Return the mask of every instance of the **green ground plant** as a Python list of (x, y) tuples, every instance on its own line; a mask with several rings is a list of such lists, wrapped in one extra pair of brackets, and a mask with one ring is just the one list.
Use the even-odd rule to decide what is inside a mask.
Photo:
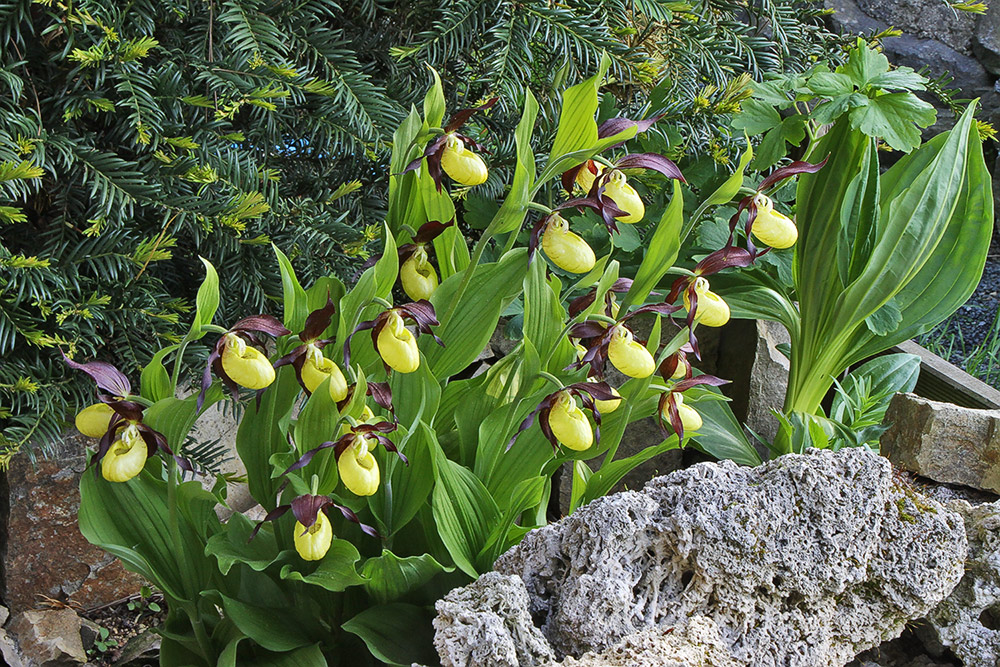
[(334, 272), (347, 280), (385, 217), (390, 134), (427, 87), (427, 63), (449, 74), (448, 106), (455, 108), (500, 94), (498, 106), (480, 121), (494, 138), (493, 177), (477, 190), (495, 200), (513, 172), (520, 89), (529, 87), (539, 101), (538, 135), (551, 140), (557, 123), (557, 94), (567, 80), (592, 74), (607, 51), (613, 78), (605, 100), (630, 112), (666, 113), (662, 127), (673, 157), (699, 152), (724, 163), (741, 137), (720, 120), (737, 110), (750, 80), (768, 72), (799, 71), (838, 52), (838, 39), (823, 29), (818, 5), (800, 0), (767, 0), (752, 6), (721, 0), (698, 3), (606, 0), (557, 5), (547, 2), (307, 2), (243, 0), (115, 2), (111, 0), (13, 0), (0, 6), (0, 347), (0, 466), (25, 443), (43, 444), (60, 436), (70, 405), (84, 396), (85, 388), (59, 364), (57, 349), (114, 358), (129, 372), (137, 372), (161, 344), (172, 340), (179, 323), (189, 321), (201, 255), (220, 267), (223, 314), (274, 309), (280, 286), (270, 270), (270, 241), (285, 249), (307, 282)]

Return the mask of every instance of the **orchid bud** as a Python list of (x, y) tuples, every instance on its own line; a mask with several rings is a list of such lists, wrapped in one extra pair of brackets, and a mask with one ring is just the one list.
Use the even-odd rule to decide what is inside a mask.
[(225, 344), (221, 356), (221, 360), (224, 371), (231, 379), (239, 385), (250, 389), (257, 390), (268, 387), (275, 379), (275, 371), (270, 361), (261, 351), (249, 345), (239, 336), (229, 332), (225, 337)]
[(584, 413), (576, 403), (574, 397), (567, 392), (563, 391), (558, 396), (548, 415), (548, 425), (556, 439), (568, 448), (577, 451), (584, 451), (592, 445), (594, 437), (592, 428)]
[(597, 176), (601, 174), (603, 170), (603, 166), (591, 160), (587, 160), (581, 167), (577, 173), (575, 178), (575, 182), (585, 193), (589, 193)]
[(604, 194), (614, 201), (615, 205), (628, 215), (615, 218), (620, 222), (630, 224), (637, 223), (643, 219), (645, 211), (644, 203), (634, 188), (628, 184), (625, 174), (616, 170), (609, 177), (604, 186)]
[(334, 361), (324, 356), (318, 347), (310, 344), (301, 368), (300, 374), (304, 385), (310, 393), (314, 392), (325, 379), (330, 378), (329, 391), (330, 397), (334, 402), (338, 402), (346, 398), (348, 390), (346, 379), (339, 367)]
[(75, 425), (79, 432), (85, 436), (93, 438), (98, 438), (103, 436), (108, 430), (114, 411), (110, 406), (104, 403), (96, 403), (85, 408), (76, 415), (75, 421)]
[(135, 424), (129, 424), (117, 437), (101, 460), (101, 469), (102, 475), (108, 482), (126, 482), (140, 473), (145, 465), (147, 457), (147, 446)]
[[(698, 323), (710, 327), (720, 327), (726, 324), (730, 318), (730, 309), (727, 303), (719, 296), (709, 290), (709, 282), (703, 277), (698, 277), (695, 282), (695, 289), (698, 299), (697, 310), (695, 318)], [(683, 296), (683, 301), (686, 308), (690, 309), (691, 305), (687, 290)]]
[(403, 290), (409, 297), (415, 301), (422, 299), (429, 299), (438, 286), (438, 277), (434, 268), (429, 262), (427, 252), (421, 244), (402, 265), (400, 269), (400, 278)]
[(371, 496), (377, 491), (380, 480), (380, 473), (377, 462), (369, 450), (368, 438), (358, 435), (354, 440), (341, 454), (337, 461), (338, 469), (341, 478), (348, 490), (359, 496)]
[(487, 180), (488, 174), (488, 169), (481, 157), (465, 147), (464, 142), (459, 138), (453, 135), (448, 137), (445, 147), (441, 155), (441, 166), (447, 175), (461, 185), (472, 186), (481, 184)]
[(629, 377), (638, 378), (644, 378), (652, 375), (656, 368), (656, 363), (649, 351), (642, 345), (634, 340), (632, 332), (624, 326), (615, 326), (608, 348), (608, 358), (618, 370)]
[(413, 372), (419, 367), (420, 359), (419, 352), (415, 338), (411, 332), (406, 328), (402, 318), (395, 310), (391, 310), (384, 325), (378, 335), (377, 340), (378, 353), (386, 364), (391, 368), (401, 373), (408, 373)]
[(795, 244), (798, 234), (797, 229), (793, 221), (783, 214), (773, 210), (773, 203), (770, 198), (758, 192), (753, 201), (757, 208), (757, 213), (751, 228), (751, 233), (762, 243), (776, 249), (786, 249)]
[(323, 511), (318, 511), (313, 524), (307, 528), (297, 520), (294, 527), (294, 547), (302, 559), (309, 561), (321, 560), (330, 548), (333, 537), (333, 531), (331, 523)]
[(685, 433), (696, 431), (702, 427), (703, 421), (699, 413), (691, 406), (684, 404), (683, 397), (680, 393), (674, 393), (673, 398)]
[(596, 261), (595, 254), (588, 244), (579, 236), (569, 230), (568, 222), (558, 214), (553, 214), (546, 225), (542, 238), (542, 247), (546, 254), (557, 267), (572, 273), (586, 273), (594, 268)]

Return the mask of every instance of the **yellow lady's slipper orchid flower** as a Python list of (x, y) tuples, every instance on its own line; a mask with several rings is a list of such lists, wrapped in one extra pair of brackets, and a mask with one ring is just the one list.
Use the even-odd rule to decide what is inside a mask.
[(638, 223), (643, 219), (645, 211), (644, 203), (634, 188), (628, 184), (626, 176), (621, 171), (614, 171), (608, 178), (605, 184), (604, 194), (613, 200), (616, 206), (628, 215), (614, 218), (620, 222), (630, 224)]
[(114, 410), (108, 405), (104, 403), (96, 403), (85, 408), (76, 415), (75, 421), (75, 425), (79, 432), (85, 436), (93, 438), (100, 438), (107, 432)]
[(259, 390), (267, 387), (275, 380), (275, 371), (270, 361), (261, 351), (249, 345), (239, 336), (229, 332), (225, 337), (225, 345), (221, 355), (222, 366), (228, 376), (239, 385), (250, 389)]
[(377, 348), (382, 359), (391, 368), (402, 373), (408, 373), (416, 371), (419, 366), (420, 358), (416, 340), (412, 333), (406, 328), (402, 317), (393, 309), (389, 314), (386, 322), (377, 337)]
[(699, 413), (691, 406), (684, 404), (683, 397), (680, 393), (674, 393), (674, 399), (680, 419), (686, 433), (690, 431), (696, 431), (702, 427), (703, 421)]
[(369, 439), (363, 436), (356, 436), (353, 441), (340, 455), (337, 461), (338, 469), (341, 478), (345, 485), (350, 491), (359, 496), (371, 496), (377, 491), (380, 480), (380, 473), (377, 462), (369, 450)]
[(634, 340), (632, 332), (624, 326), (616, 326), (612, 334), (608, 347), (608, 358), (618, 370), (629, 377), (644, 378), (652, 375), (656, 368), (656, 363), (649, 351), (642, 345)]
[(430, 263), (425, 249), (421, 244), (408, 259), (404, 261), (400, 269), (400, 278), (403, 290), (412, 300), (429, 299), (438, 286), (438, 277), (434, 268)]
[[(695, 318), (698, 323), (710, 327), (720, 327), (726, 324), (730, 318), (730, 309), (726, 301), (710, 290), (708, 280), (703, 277), (698, 277), (695, 282), (695, 291), (698, 297), (697, 310)], [(687, 290), (684, 291), (683, 301), (686, 308), (690, 309), (691, 305)]]
[(797, 229), (793, 221), (783, 214), (774, 210), (772, 200), (765, 195), (758, 193), (753, 200), (757, 208), (757, 213), (750, 232), (763, 244), (778, 249), (788, 248), (795, 244), (798, 234)]
[(584, 413), (576, 403), (575, 398), (567, 392), (560, 392), (548, 415), (548, 425), (556, 439), (568, 448), (577, 451), (584, 451), (592, 445), (594, 437), (592, 428)]
[(102, 476), (109, 482), (125, 482), (139, 474), (145, 465), (148, 451), (146, 443), (141, 436), (138, 427), (134, 424), (129, 424), (117, 437), (101, 460), (101, 468)]
[(468, 186), (480, 185), (488, 179), (488, 169), (483, 159), (471, 150), (466, 148), (463, 141), (455, 136), (449, 136), (441, 157), (441, 166), (447, 175), (460, 184)]
[(331, 523), (323, 511), (319, 511), (316, 515), (315, 522), (308, 528), (296, 521), (294, 529), (294, 547), (302, 559), (309, 561), (321, 560), (328, 551), (331, 545), (333, 537), (333, 531)]
[(569, 224), (560, 214), (552, 214), (542, 235), (542, 248), (555, 265), (564, 270), (573, 273), (586, 273), (593, 269), (596, 263), (596, 258), (592, 249), (581, 237), (569, 230)]
[[(575, 179), (575, 183), (582, 189), (584, 193), (589, 193), (595, 180), (603, 172), (603, 165), (590, 160), (583, 164), (577, 173)], [(592, 166), (597, 172), (590, 171)]]
[(326, 379), (330, 377), (329, 392), (331, 398), (335, 403), (347, 398), (348, 388), (346, 379), (339, 367), (334, 361), (324, 356), (319, 348), (314, 345), (309, 345), (300, 372), (303, 383), (311, 394)]

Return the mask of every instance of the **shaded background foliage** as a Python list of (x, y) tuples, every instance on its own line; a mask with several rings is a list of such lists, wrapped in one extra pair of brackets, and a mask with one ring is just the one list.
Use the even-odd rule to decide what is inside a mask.
[(0, 356), (0, 464), (24, 443), (57, 437), (71, 408), (87, 398), (88, 387), (67, 376), (56, 350), (110, 360), (131, 374), (186, 321), (204, 255), (218, 267), (222, 286), (221, 322), (264, 310), (280, 291), (269, 242), (288, 252), (303, 282), (333, 271), (348, 279), (384, 214), (389, 138), (399, 119), (426, 92), (429, 65), (442, 73), (451, 110), (497, 94), (502, 99), (478, 129), (494, 149), (492, 176), (479, 195), (500, 195), (523, 87), (530, 86), (542, 104), (541, 127), (553, 131), (556, 93), (594, 70), (605, 50), (613, 60), (612, 103), (632, 114), (667, 113), (657, 129), (676, 157), (693, 156), (726, 165), (737, 144), (725, 120), (749, 93), (749, 82), (771, 72), (801, 71), (819, 60), (839, 57), (840, 41), (821, 26), (819, 6), (807, 0), (761, 0), (750, 7), (726, 0), (687, 3), (638, 0), (568, 2), (472, 0), (445, 3), (425, 1), (139, 0), (125, 4), (109, 0), (0, 0)]

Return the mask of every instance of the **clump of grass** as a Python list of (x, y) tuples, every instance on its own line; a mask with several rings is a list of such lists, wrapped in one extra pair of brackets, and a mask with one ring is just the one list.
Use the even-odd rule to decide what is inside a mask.
[(945, 325), (919, 338), (918, 342), (932, 352), (956, 364), (966, 372), (1000, 390), (1000, 308), (998, 308), (988, 333), (978, 345), (969, 345), (965, 340), (960, 327), (954, 330)]

